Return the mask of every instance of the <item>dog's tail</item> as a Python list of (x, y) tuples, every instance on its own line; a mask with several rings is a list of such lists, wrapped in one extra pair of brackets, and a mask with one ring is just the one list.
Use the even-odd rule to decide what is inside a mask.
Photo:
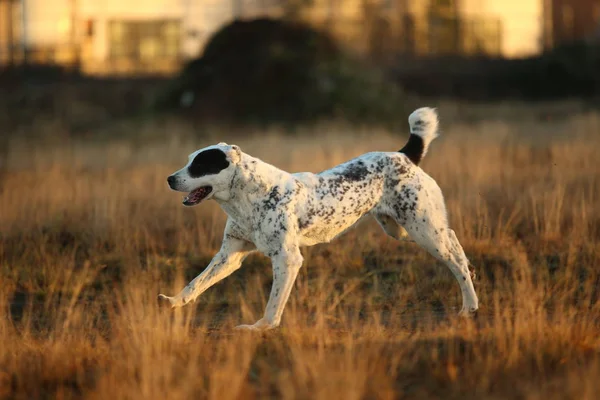
[(408, 119), (410, 127), (411, 134), (408, 141), (404, 147), (399, 151), (403, 153), (416, 165), (418, 165), (427, 152), (430, 144), (438, 135), (438, 118), (436, 110), (433, 108), (424, 107), (416, 110), (410, 114)]

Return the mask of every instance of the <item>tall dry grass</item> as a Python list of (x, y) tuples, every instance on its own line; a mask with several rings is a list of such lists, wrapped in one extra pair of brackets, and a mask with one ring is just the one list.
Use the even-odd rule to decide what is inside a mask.
[(249, 257), (242, 269), (204, 294), (195, 305), (174, 312), (156, 307), (156, 293), (174, 293), (204, 268), (220, 244), (225, 217), (213, 203), (189, 209), (180, 206), (180, 195), (167, 190), (165, 177), (182, 165), (190, 151), (216, 141), (237, 142), (245, 151), (291, 171), (318, 171), (367, 151), (399, 149), (407, 135), (331, 125), (285, 136), (276, 131), (251, 132), (241, 137), (216, 129), (196, 138), (191, 127), (176, 123), (123, 127), (109, 137), (74, 140), (61, 135), (50, 141), (33, 141), (15, 137), (10, 140), (0, 190), (0, 394), (4, 398), (209, 398), (457, 398), (596, 399), (600, 390), (600, 227), (600, 169), (597, 159), (599, 115), (583, 114), (559, 121), (510, 119), (473, 124), (445, 124), (443, 133), (422, 165), (438, 181), (446, 197), (451, 223), (476, 269), (481, 308), (477, 317), (466, 321), (454, 317), (460, 306), (460, 292), (450, 272), (414, 244), (392, 241), (373, 223), (364, 223), (333, 243), (303, 250), (305, 261), (279, 329), (262, 335), (234, 332), (232, 326), (260, 319), (270, 287), (270, 263), (260, 255)]

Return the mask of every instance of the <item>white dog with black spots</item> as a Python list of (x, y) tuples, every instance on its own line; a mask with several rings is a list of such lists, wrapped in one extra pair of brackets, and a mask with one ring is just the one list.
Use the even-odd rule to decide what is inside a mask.
[(168, 185), (175, 191), (189, 192), (182, 203), (187, 206), (194, 206), (205, 200), (214, 199), (228, 215), (221, 248), (204, 271), (194, 279), (178, 294), (172, 297), (161, 294), (158, 298), (174, 307), (180, 307), (197, 299), (203, 292), (241, 267), (244, 258), (254, 251), (259, 251), (271, 258), (273, 269), (273, 283), (264, 316), (252, 325), (239, 325), (240, 329), (265, 330), (277, 327), (280, 323), (285, 306), (303, 261), (300, 248), (330, 241), (342, 234), (363, 218), (370, 215), (375, 218), (387, 234), (397, 239), (409, 237), (450, 268), (461, 288), (463, 305), (460, 314), (467, 315), (478, 309), (478, 299), (472, 282), (468, 260), (453, 230), (449, 228), (443, 195), (437, 183), (418, 166), (438, 132), (438, 116), (433, 108), (419, 108), (408, 117), (411, 134), (406, 145), (399, 152), (371, 152), (317, 174), (309, 173), (288, 173), (243, 152), (238, 146), (221, 143), (201, 149), (191, 154), (186, 166), (168, 177)]

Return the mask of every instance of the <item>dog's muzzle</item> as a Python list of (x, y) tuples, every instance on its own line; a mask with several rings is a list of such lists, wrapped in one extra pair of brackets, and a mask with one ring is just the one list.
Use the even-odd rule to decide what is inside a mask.
[(176, 190), (177, 190), (177, 186), (178, 180), (176, 176), (172, 175), (167, 178), (167, 180), (168, 184), (171, 189)]
[[(191, 191), (183, 200), (183, 204), (187, 206), (192, 206), (198, 204), (205, 199), (211, 194), (212, 190), (212, 186), (202, 186)], [(173, 190), (180, 191), (184, 191), (179, 188), (179, 180), (177, 176), (172, 175), (167, 178), (168, 186)]]

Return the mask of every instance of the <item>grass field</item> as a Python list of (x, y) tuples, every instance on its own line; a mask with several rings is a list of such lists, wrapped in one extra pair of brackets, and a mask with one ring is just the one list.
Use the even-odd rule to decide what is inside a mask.
[[(422, 167), (438, 181), (446, 197), (451, 224), (476, 270), (480, 310), (471, 321), (455, 316), (461, 304), (459, 287), (449, 271), (416, 245), (388, 238), (373, 221), (366, 222), (332, 243), (302, 250), (305, 261), (278, 330), (262, 334), (232, 331), (235, 324), (255, 322), (262, 314), (270, 288), (270, 263), (263, 255), (250, 256), (242, 269), (204, 294), (195, 304), (175, 312), (157, 307), (156, 296), (159, 292), (174, 294), (205, 267), (219, 246), (225, 217), (215, 204), (207, 203), (191, 209), (181, 206), (181, 195), (168, 190), (165, 177), (182, 166), (189, 152), (217, 141), (236, 142), (245, 151), (291, 171), (319, 171), (367, 151), (396, 150), (407, 140), (407, 132), (395, 133), (325, 124), (286, 136), (276, 130), (233, 133), (217, 128), (195, 135), (191, 126), (173, 122), (118, 127), (109, 136), (97, 135), (76, 139), (55, 132), (42, 141), (28, 139), (25, 132), (8, 138), (0, 184), (0, 398), (176, 399), (283, 398), (323, 399), (402, 398), (517, 399), (597, 399), (600, 390), (600, 165), (598, 161), (600, 113), (581, 113), (564, 118), (550, 119), (510, 113), (510, 106), (475, 124), (447, 115), (441, 107), (443, 136), (435, 142)], [(37, 134), (48, 132), (51, 127), (39, 126)]]

